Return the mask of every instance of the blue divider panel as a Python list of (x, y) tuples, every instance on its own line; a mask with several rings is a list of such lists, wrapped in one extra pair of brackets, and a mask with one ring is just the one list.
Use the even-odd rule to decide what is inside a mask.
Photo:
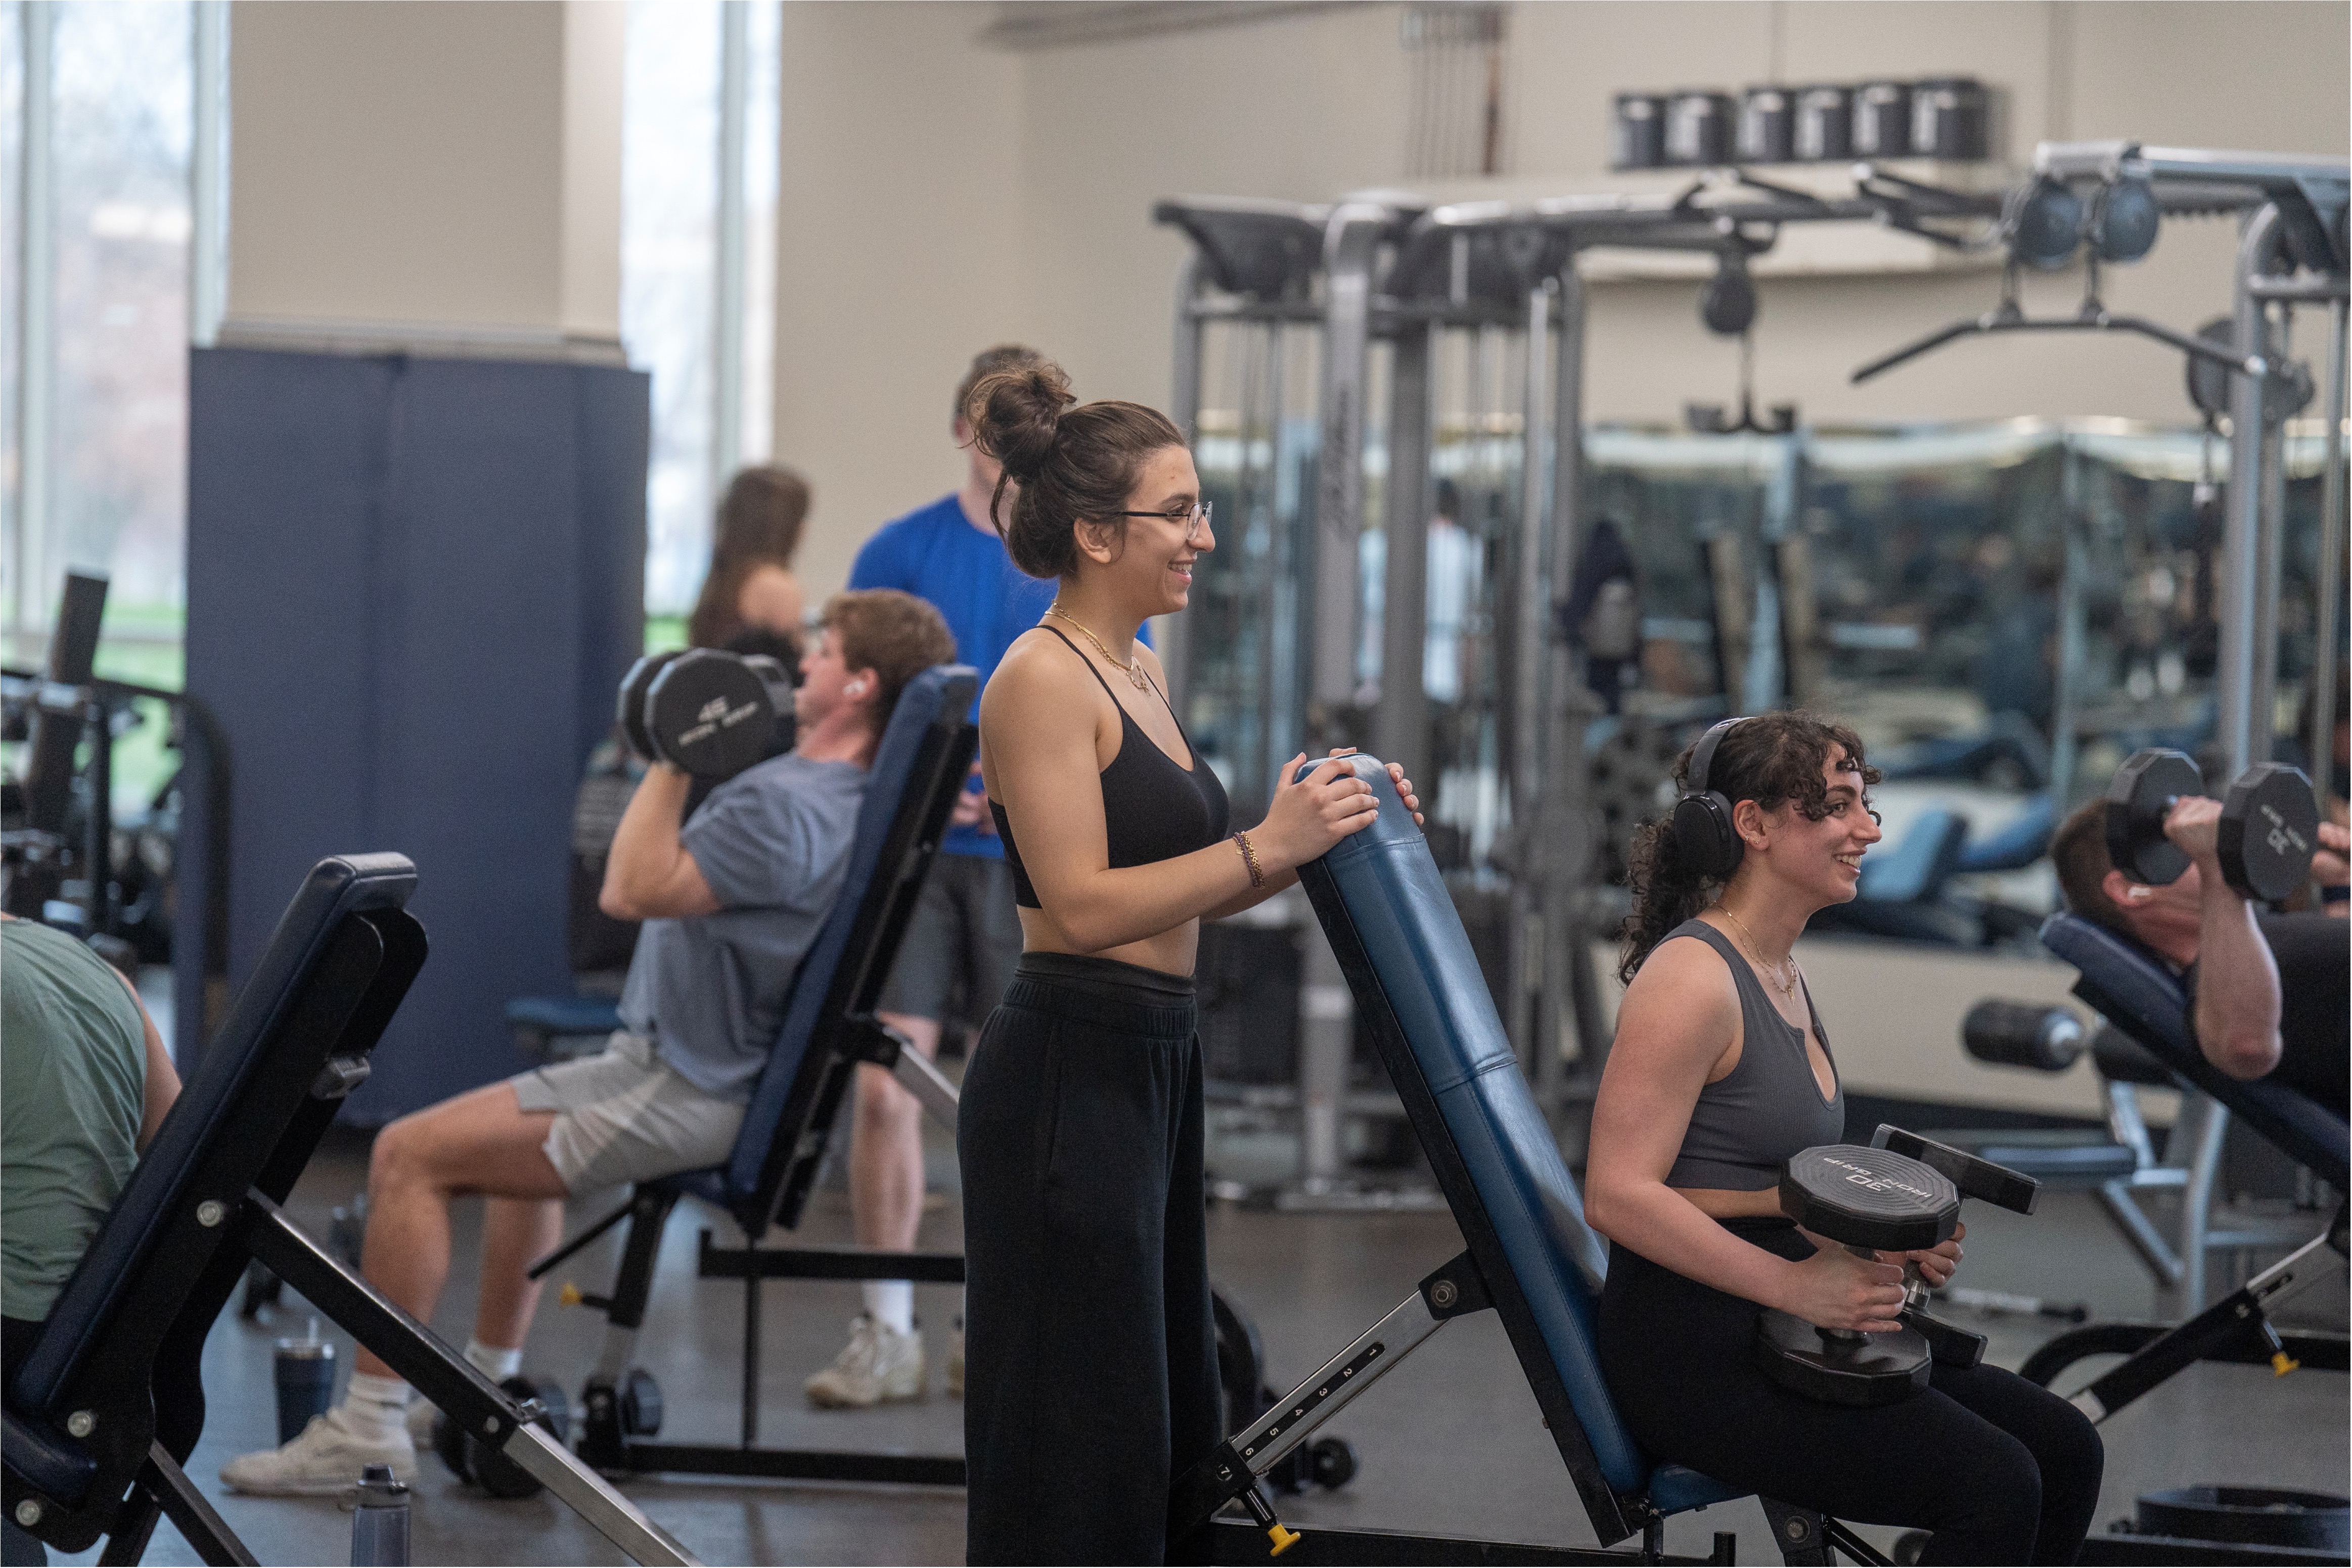
[(215, 349), (192, 353), (186, 648), (189, 690), (210, 703), (226, 727), (236, 758), (229, 957), (232, 985), (242, 984), (269, 937), (276, 891), (297, 883), (314, 862), (353, 842), (386, 844), (414, 859), (422, 881), (415, 912), (431, 933), (434, 954), (374, 1057), (374, 1075), (345, 1108), (352, 1119), (374, 1124), (521, 1068), (501, 1018), (510, 997), (570, 988), (563, 945), (570, 809), (583, 758), (609, 725), (613, 690), (641, 646), (649, 378), (618, 367)]

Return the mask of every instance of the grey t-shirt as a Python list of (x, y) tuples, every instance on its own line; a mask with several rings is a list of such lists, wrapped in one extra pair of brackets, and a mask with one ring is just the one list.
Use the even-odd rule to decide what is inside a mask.
[(788, 753), (753, 767), (719, 786), (681, 830), (681, 840), (722, 908), (708, 915), (646, 921), (637, 938), (619, 1010), (625, 1028), (654, 1040), (659, 1058), (695, 1087), (726, 1099), (746, 1100), (781, 1026), (795, 973), (842, 887), (867, 774), (851, 762), (812, 761)]

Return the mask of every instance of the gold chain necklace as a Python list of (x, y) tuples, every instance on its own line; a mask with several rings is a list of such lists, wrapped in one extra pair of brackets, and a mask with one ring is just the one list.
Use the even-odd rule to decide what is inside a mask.
[(1762, 969), (1783, 997), (1791, 1004), (1796, 1003), (1798, 986), (1802, 976), (1797, 966), (1792, 950), (1786, 961), (1789, 977), (1784, 979), (1779, 967), (1766, 963), (1761, 955), (1761, 946), (1743, 920), (1719, 902), (1716, 907), (1738, 926), (1747, 939), (1751, 956), (1759, 968)]
[(1122, 666), (1108, 648), (1093, 632), (1061, 608), (1057, 601), (1049, 606), (1047, 613), (1058, 617), (1076, 628), (1095, 647), (1103, 659), (1116, 667), (1122, 667), (1132, 685), (1139, 691), (1149, 690), (1149, 679), (1141, 665), (1139, 655), (1132, 655), (1127, 664)]

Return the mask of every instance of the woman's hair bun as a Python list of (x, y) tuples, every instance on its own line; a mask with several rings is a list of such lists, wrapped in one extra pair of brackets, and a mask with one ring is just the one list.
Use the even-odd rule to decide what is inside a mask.
[(1066, 373), (1057, 366), (1048, 363), (986, 375), (974, 385), (964, 411), (973, 429), (975, 444), (1017, 481), (1026, 481), (1040, 471), (1051, 455), (1064, 410), (1076, 402)]

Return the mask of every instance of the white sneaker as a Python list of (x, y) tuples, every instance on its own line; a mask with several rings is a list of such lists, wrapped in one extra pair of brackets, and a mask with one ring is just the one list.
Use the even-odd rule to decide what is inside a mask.
[(300, 1435), (280, 1448), (245, 1455), (223, 1466), (219, 1476), (226, 1486), (244, 1494), (268, 1496), (334, 1496), (352, 1489), (367, 1464), (385, 1464), (403, 1483), (415, 1483), (417, 1469), (415, 1448), (404, 1429), (390, 1440), (373, 1440), (358, 1436), (343, 1425), (340, 1409), (312, 1418)]
[(919, 1400), (924, 1396), (925, 1361), (920, 1330), (900, 1334), (863, 1312), (852, 1321), (850, 1342), (833, 1364), (808, 1379), (804, 1388), (812, 1404), (819, 1408), (864, 1408), (884, 1403)]
[(952, 1333), (945, 1376), (946, 1392), (949, 1398), (961, 1400), (964, 1396), (965, 1360), (964, 1332), (960, 1318)]

